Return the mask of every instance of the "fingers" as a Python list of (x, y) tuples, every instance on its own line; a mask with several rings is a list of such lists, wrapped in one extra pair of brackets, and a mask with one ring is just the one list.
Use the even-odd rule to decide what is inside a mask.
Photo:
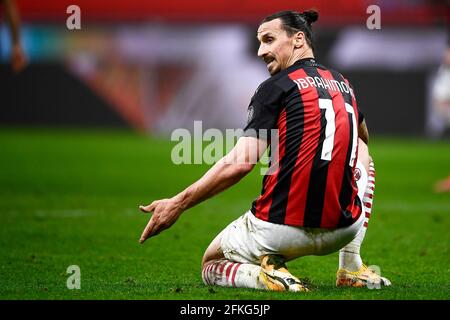
[(154, 217), (157, 215), (153, 215), (152, 217), (145, 228), (141, 236), (139, 241), (141, 244), (145, 242), (148, 238), (152, 236), (155, 231), (157, 231), (156, 225), (157, 219)]
[(145, 206), (141, 205), (139, 207), (140, 210), (145, 213), (149, 213), (153, 211), (154, 211), (155, 208), (157, 204), (157, 201), (152, 202), (150, 205)]
[[(150, 237), (152, 236), (155, 230), (157, 219), (158, 221), (158, 214), (154, 213), (141, 235), (139, 242), (142, 244), (143, 243)], [(152, 203), (146, 206), (140, 205), (139, 208), (142, 212), (147, 213), (154, 211), (158, 202), (157, 201), (153, 201)]]
[(142, 212), (146, 213), (151, 212), (146, 208), (149, 206), (146, 206), (140, 205), (139, 208)]
[(176, 204), (170, 202), (170, 199), (164, 199), (153, 201), (150, 205), (144, 206), (142, 205), (138, 207), (141, 211), (146, 213), (153, 212), (153, 214), (150, 220), (141, 235), (139, 242), (142, 244), (149, 238), (158, 234), (162, 231), (170, 227), (177, 219), (181, 212), (176, 206)]

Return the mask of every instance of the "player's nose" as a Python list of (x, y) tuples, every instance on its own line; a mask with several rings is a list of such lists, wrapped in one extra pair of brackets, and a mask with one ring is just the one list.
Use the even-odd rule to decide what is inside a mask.
[(264, 59), (264, 56), (267, 55), (268, 51), (266, 46), (263, 44), (262, 43), (259, 47), (257, 55), (259, 56), (257, 57)]

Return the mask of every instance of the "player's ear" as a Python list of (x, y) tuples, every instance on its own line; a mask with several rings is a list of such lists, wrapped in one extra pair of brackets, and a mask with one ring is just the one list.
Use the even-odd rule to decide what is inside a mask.
[(303, 32), (301, 31), (298, 32), (293, 35), (294, 45), (295, 48), (299, 48), (303, 46), (305, 42), (305, 36)]

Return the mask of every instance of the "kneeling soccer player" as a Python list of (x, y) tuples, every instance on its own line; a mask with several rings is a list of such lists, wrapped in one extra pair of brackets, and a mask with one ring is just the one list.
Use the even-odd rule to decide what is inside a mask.
[[(154, 212), (141, 236), (140, 243), (170, 227), (185, 210), (235, 184), (254, 168), (255, 162), (251, 159), (259, 159), (270, 145), (271, 153), (279, 156), (271, 164), (270, 174), (264, 176), (261, 195), (253, 202), (251, 209), (224, 229), (207, 248), (202, 261), (202, 277), (205, 284), (283, 291), (308, 291), (307, 286), (287, 270), (285, 262), (307, 255), (324, 255), (340, 251), (336, 285), (360, 287), (370, 284), (390, 286), (390, 281), (366, 267), (360, 258), (360, 247), (364, 238), (371, 211), (375, 182), (375, 170), (367, 149), (368, 134), (363, 116), (358, 109), (354, 93), (348, 81), (340, 73), (326, 68), (314, 60), (311, 24), (319, 18), (316, 11), (297, 12), (284, 11), (265, 18), (256, 33), (260, 44), (258, 55), (266, 64), (271, 77), (260, 85), (250, 102), (248, 123), (241, 138), (230, 152), (213, 166), (202, 178), (173, 198), (154, 201), (149, 205), (140, 207), (143, 212)], [(276, 129), (279, 141), (276, 145), (258, 132)]]

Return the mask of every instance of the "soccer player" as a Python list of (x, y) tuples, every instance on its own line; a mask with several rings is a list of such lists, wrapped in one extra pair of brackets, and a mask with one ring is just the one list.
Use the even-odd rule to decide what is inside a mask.
[[(429, 128), (435, 138), (436, 138), (445, 136), (446, 130), (450, 129), (450, 39), (446, 50), (442, 64), (440, 66), (433, 84), (431, 95), (432, 95), (432, 110), (433, 127)], [(439, 193), (444, 192), (450, 192), (450, 174), (448, 177), (435, 183), (435, 191)]]
[[(145, 212), (154, 212), (140, 239), (141, 243), (172, 225), (184, 211), (226, 189), (237, 182), (253, 169), (254, 164), (250, 159), (259, 158), (269, 146), (277, 149), (278, 157), (276, 169), (264, 176), (261, 195), (254, 201), (250, 210), (229, 225), (214, 239), (205, 252), (202, 263), (202, 277), (205, 284), (283, 291), (308, 291), (307, 285), (288, 271), (285, 262), (307, 255), (325, 255), (339, 250), (339, 266), (336, 285), (361, 287), (369, 284), (390, 285), (389, 281), (363, 265), (359, 252), (366, 230), (372, 204), (374, 187), (374, 167), (367, 149), (368, 133), (363, 116), (359, 113), (353, 91), (348, 82), (342, 75), (319, 64), (314, 58), (311, 24), (319, 18), (316, 11), (297, 12), (284, 11), (265, 18), (257, 30), (257, 37), (260, 42), (258, 56), (264, 60), (271, 77), (260, 85), (250, 102), (249, 117), (244, 133), (231, 151), (220, 160), (200, 179), (182, 192), (169, 199), (158, 200), (139, 208)], [(269, 144), (271, 140), (258, 133), (265, 129), (278, 129), (279, 142), (276, 147)]]
[(11, 65), (14, 72), (18, 73), (24, 69), (27, 64), (27, 60), (23, 49), (20, 40), (20, 20), (18, 12), (17, 7), (14, 0), (0, 0), (0, 2), (4, 4), (6, 20), (8, 22), (10, 29), (12, 45), (11, 54)]

